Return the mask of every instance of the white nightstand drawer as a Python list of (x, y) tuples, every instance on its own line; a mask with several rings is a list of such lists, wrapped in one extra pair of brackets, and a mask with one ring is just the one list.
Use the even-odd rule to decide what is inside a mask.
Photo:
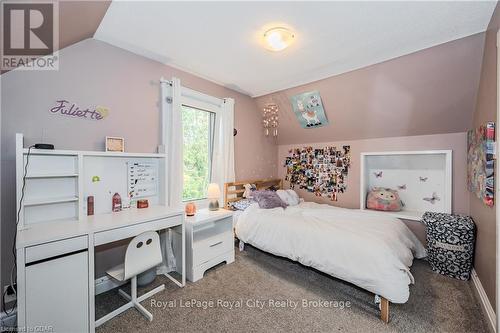
[(193, 248), (193, 266), (197, 266), (231, 250), (234, 246), (232, 232), (225, 232), (225, 233), (213, 236), (202, 241), (196, 243)]

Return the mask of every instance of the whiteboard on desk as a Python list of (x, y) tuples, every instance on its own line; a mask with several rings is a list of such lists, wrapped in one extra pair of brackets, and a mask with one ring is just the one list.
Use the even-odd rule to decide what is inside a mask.
[[(156, 181), (156, 194), (142, 198), (147, 198), (150, 206), (159, 204), (161, 195), (160, 186), (160, 180), (162, 176), (157, 170), (161, 170), (159, 158), (126, 157), (84, 156), (83, 163), (83, 214), (86, 215), (86, 200), (89, 195), (94, 196), (94, 210), (95, 214), (102, 214), (111, 212), (113, 193), (118, 193), (121, 197), (123, 203), (128, 197), (128, 184), (129, 178), (128, 167), (129, 163), (149, 163), (154, 165), (158, 178)], [(97, 176), (97, 181), (92, 180)]]
[(157, 188), (158, 180), (157, 182), (158, 172), (158, 163), (146, 162), (130, 161), (127, 162), (128, 182), (128, 194), (131, 199), (147, 197), (154, 196), (157, 194)]

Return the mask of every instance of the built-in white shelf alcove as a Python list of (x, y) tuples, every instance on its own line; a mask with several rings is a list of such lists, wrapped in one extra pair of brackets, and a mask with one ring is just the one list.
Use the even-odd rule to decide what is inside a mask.
[(367, 211), (366, 200), (368, 192), (375, 187), (381, 187), (397, 190), (404, 205), (403, 210), (398, 212), (388, 212), (369, 210), (375, 213), (386, 214), (405, 219), (419, 221), (425, 211), (452, 213), (452, 150), (432, 150), (430, 151), (405, 151), (383, 152), (371, 152), (361, 153), (360, 202), (360, 208)]

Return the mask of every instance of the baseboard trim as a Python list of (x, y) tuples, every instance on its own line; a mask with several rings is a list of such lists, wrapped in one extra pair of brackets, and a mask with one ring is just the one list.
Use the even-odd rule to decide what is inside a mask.
[(118, 287), (126, 283), (127, 283), (127, 281), (123, 282), (120, 282), (108, 276), (104, 276), (95, 280), (95, 295), (98, 295), (105, 292)]
[(481, 302), (481, 304), (487, 315), (489, 320), (490, 326), (495, 333), (496, 333), (496, 315), (486, 293), (478, 276), (475, 270), (473, 268), (471, 276), (474, 286), (476, 290), (479, 295)]

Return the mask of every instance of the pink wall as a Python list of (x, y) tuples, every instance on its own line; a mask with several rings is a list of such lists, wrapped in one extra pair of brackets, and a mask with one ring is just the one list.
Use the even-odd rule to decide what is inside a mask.
[[(477, 226), (477, 241), (474, 266), (483, 286), (494, 309), (496, 308), (496, 291), (495, 287), (496, 273), (496, 216), (495, 207), (487, 207), (475, 196), (477, 195), (470, 193), (470, 203), (471, 207), (470, 212)], [(497, 121), (497, 52), (496, 39), (497, 32), (500, 27), (500, 8), (498, 4), (490, 22), (486, 34), (484, 52), (482, 60), (482, 67), (477, 102), (474, 115), (473, 123), (473, 127), (477, 127), (488, 121)], [(497, 134), (499, 128), (497, 123)], [(497, 141), (500, 136), (497, 135)]]
[[(495, 303), (495, 210), (484, 206), (474, 195), (470, 195), (466, 188), (466, 145), (465, 132), (487, 121), (496, 120), (496, 32), (500, 24), (498, 5), (487, 32), (456, 40), (368, 67), (257, 98), (257, 103), (260, 107), (271, 101), (280, 105), (279, 150), (278, 156), (279, 176), (283, 175), (283, 157), (289, 144), (324, 143), (334, 142), (339, 145), (351, 143), (354, 159), (348, 182), (349, 189), (335, 205), (347, 207), (358, 207), (359, 179), (359, 151), (429, 149), (454, 149), (454, 197), (453, 204), (455, 212), (472, 215), (478, 227), (475, 260), (475, 268), (492, 303)], [(327, 116), (330, 122), (329, 126), (313, 129), (302, 129), (291, 109), (290, 96), (313, 90), (320, 92)], [(313, 196), (306, 194), (307, 199), (318, 200)], [(422, 237), (423, 229), (415, 231)], [(410, 222), (412, 229), (417, 225)]]
[[(357, 208), (359, 204), (359, 153), (364, 151), (450, 149), (454, 151), (453, 208), (458, 213), (474, 212), (479, 231), (476, 261), (476, 268), (491, 300), (494, 300), (494, 215), (471, 198), (466, 190), (466, 140), (465, 131), (471, 128), (480, 74), (484, 34), (478, 34), (385, 62), (309, 84), (254, 99), (208, 81), (98, 41), (90, 39), (64, 49), (60, 52), (60, 70), (56, 72), (11, 71), (1, 76), (1, 209), (1, 285), (6, 283), (11, 263), (10, 248), (14, 231), (15, 211), (14, 132), (25, 133), (27, 144), (42, 141), (51, 142), (61, 149), (102, 150), (104, 135), (125, 136), (127, 151), (154, 152), (159, 140), (158, 77), (179, 77), (185, 86), (219, 97), (231, 97), (235, 99), (235, 125), (238, 131), (235, 141), (236, 176), (239, 180), (271, 177), (284, 174), (283, 159), (290, 147), (312, 143), (316, 146), (350, 144), (352, 151), (352, 165), (348, 178), (348, 190), (333, 204), (345, 207)], [(317, 129), (301, 129), (290, 108), (289, 97), (310, 90), (319, 90), (330, 122), (329, 126)], [(57, 98), (65, 98), (84, 106), (103, 105), (111, 109), (110, 117), (100, 122), (70, 119), (49, 114), (48, 109)], [(494, 88), (491, 36), (491, 32), (487, 36), (475, 123), (493, 119), (491, 92)], [(280, 134), (277, 140), (262, 135), (260, 107), (271, 99), (280, 105)], [(97, 263), (99, 272), (122, 254), (120, 248), (102, 248)], [(420, 224), (408, 222), (409, 226), (422, 238), (424, 234)], [(306, 193), (300, 193), (310, 200), (319, 199)]]
[[(347, 73), (257, 98), (259, 106), (271, 101), (278, 103), (280, 107), (280, 127), (279, 144), (349, 140), (461, 132), (467, 131), (471, 125), (479, 78), (484, 34), (479, 34), (443, 44), (408, 55)], [(310, 129), (302, 129), (291, 109), (290, 96), (312, 90), (319, 90), (330, 124), (322, 128)]]
[[(239, 130), (235, 140), (236, 179), (267, 178), (275, 175), (277, 150), (273, 139), (263, 136), (260, 114), (253, 99), (224, 87), (96, 40), (88, 39), (60, 51), (60, 71), (11, 71), (1, 75), (1, 185), (2, 196), (1, 235), (1, 268), (2, 286), (6, 283), (12, 261), (11, 248), (15, 227), (15, 157), (14, 136), (16, 132), (24, 133), (26, 145), (42, 141), (53, 143), (59, 149), (104, 150), (104, 136), (121, 136), (125, 138), (126, 150), (134, 152), (155, 152), (159, 141), (159, 77), (179, 77), (184, 86), (218, 97), (230, 97), (235, 99), (235, 127)], [(98, 122), (64, 117), (50, 114), (48, 110), (60, 97), (75, 102), (83, 107), (101, 105), (109, 107), (110, 115), (104, 120)], [(112, 259), (119, 260), (121, 254), (116, 250), (108, 250)]]
[(279, 145), (278, 150), (278, 176), (284, 178), (286, 173), (286, 169), (283, 165), (286, 156), (287, 156), (289, 149), (304, 146), (322, 147), (329, 145), (340, 147), (344, 145), (350, 145), (351, 149), (351, 165), (347, 179), (347, 190), (344, 194), (339, 194), (337, 202), (333, 202), (325, 198), (319, 198), (304, 190), (300, 190), (300, 194), (309, 201), (332, 204), (336, 206), (340, 206), (350, 208), (359, 208), (360, 182), (360, 153), (365, 152), (394, 151), (439, 150), (444, 150), (449, 149), (453, 150), (453, 195), (452, 206), (455, 213), (467, 214), (469, 211), (469, 198), (466, 189), (466, 133), (451, 133), (445, 134), (384, 138), (376, 139), (333, 141), (321, 143), (303, 144)]
[[(359, 208), (360, 188), (360, 153), (365, 152), (390, 151), (413, 150), (442, 150), (449, 149), (453, 150), (453, 194), (452, 205), (454, 213), (468, 214), (469, 210), (469, 197), (466, 188), (466, 133), (453, 133), (449, 134), (444, 134), (385, 138), (360, 140), (350, 140), (307, 144), (308, 146), (319, 147), (330, 145), (341, 147), (345, 145), (351, 145), (351, 165), (347, 179), (347, 190), (344, 194), (339, 194), (337, 202), (333, 202), (325, 198), (318, 198), (312, 193), (302, 190), (297, 190), (300, 196), (304, 198), (308, 201), (331, 204), (337, 206), (351, 208)], [(284, 178), (286, 170), (283, 164), (290, 148), (302, 147), (306, 144), (292, 144), (290, 145), (279, 145), (278, 150), (278, 177)], [(407, 224), (417, 235), (423, 242), (425, 239), (425, 229), (423, 225), (417, 222), (407, 222)], [(287, 181), (284, 185), (288, 186)]]

